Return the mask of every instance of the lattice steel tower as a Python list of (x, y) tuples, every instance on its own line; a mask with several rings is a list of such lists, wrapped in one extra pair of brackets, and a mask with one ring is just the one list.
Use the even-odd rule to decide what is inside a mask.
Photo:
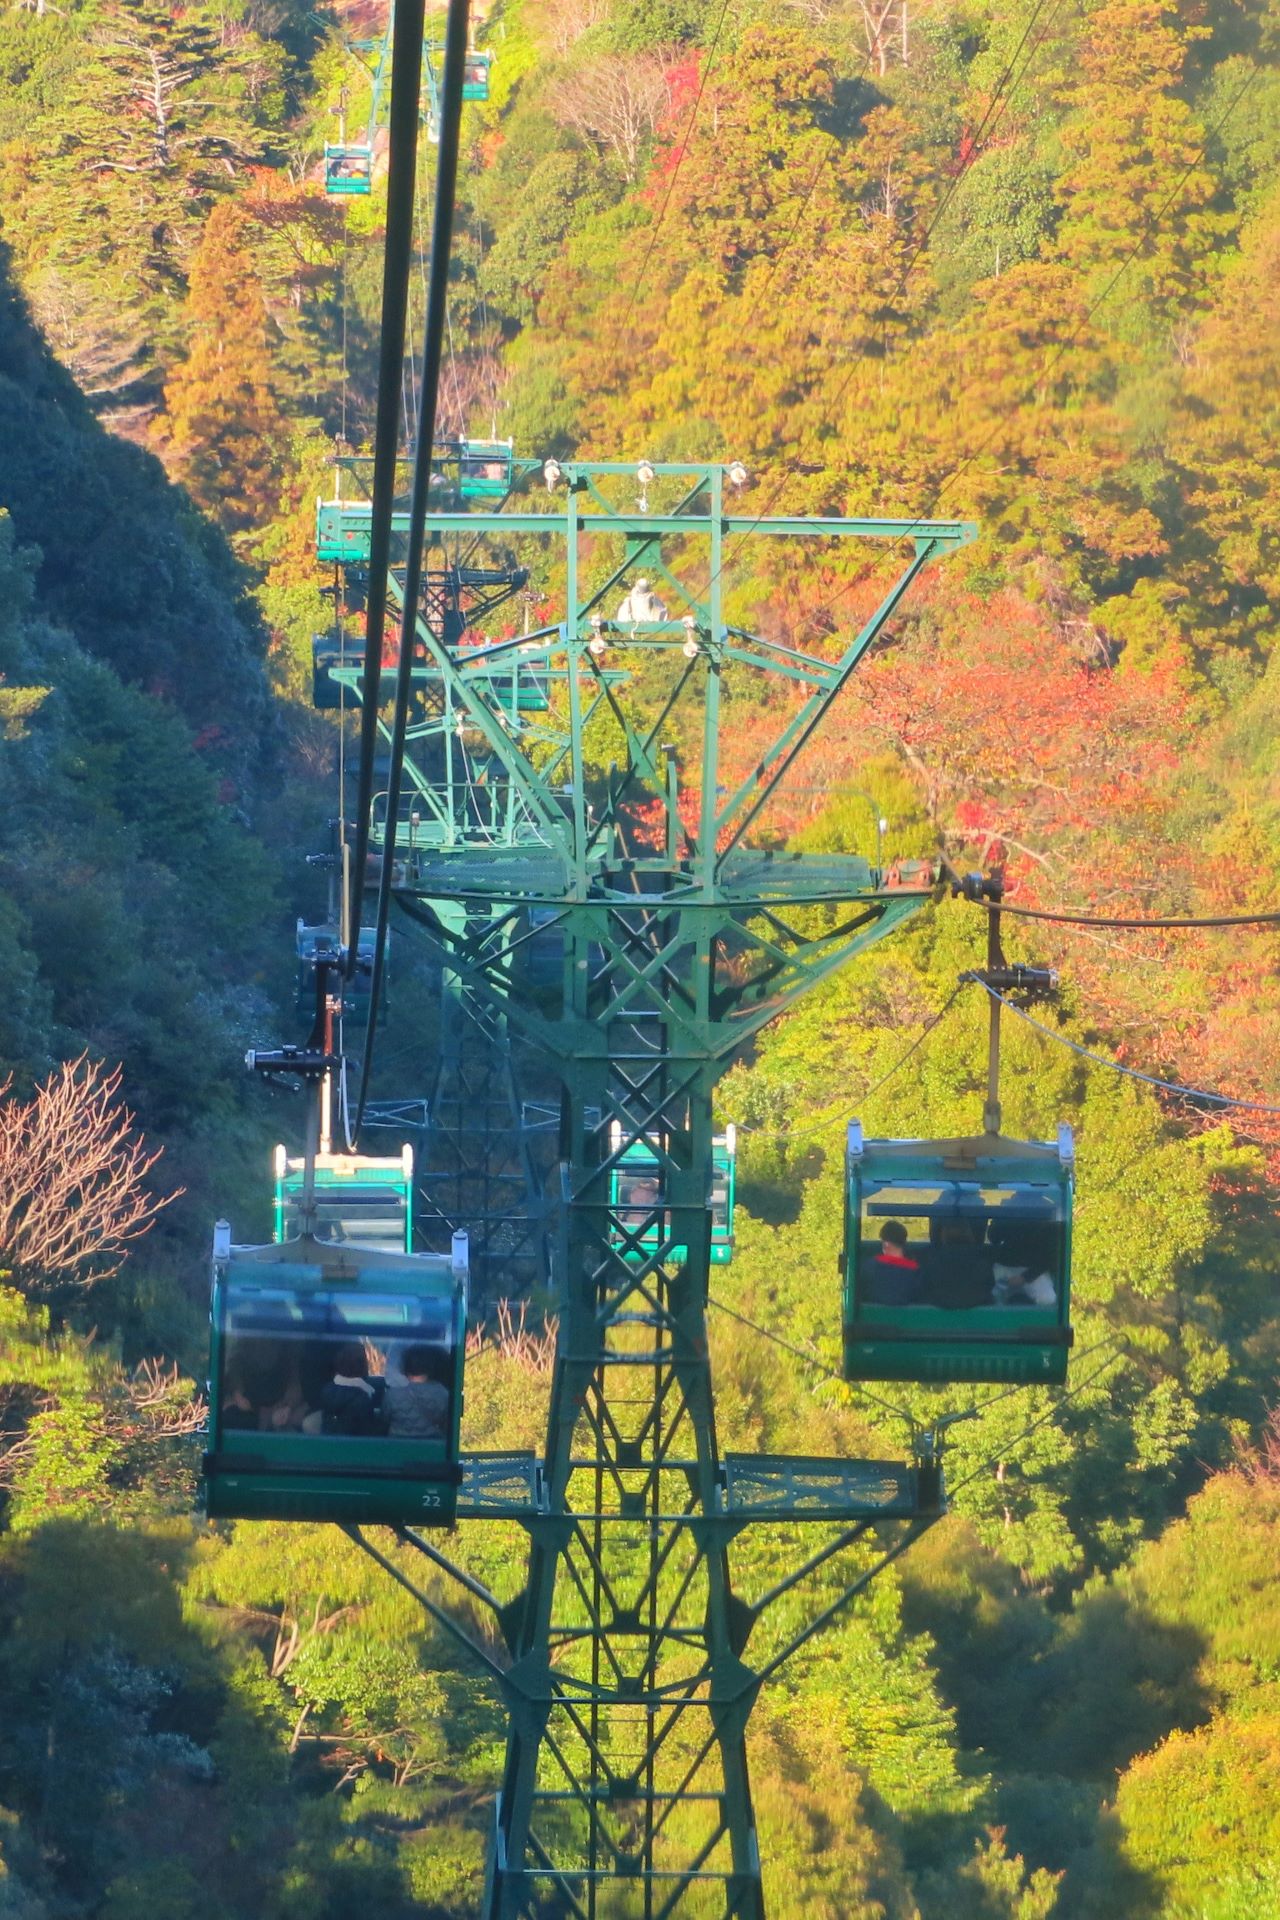
[[(549, 462), (545, 504), (514, 498), (497, 512), (431, 516), (431, 541), (458, 531), (528, 551), (552, 542), (561, 616), (535, 633), (494, 644), (449, 645), (423, 621), (421, 678), (441, 690), (452, 724), (484, 743), (486, 802), (513, 830), (482, 835), (455, 802), (395, 823), (395, 897), (473, 1002), (542, 1054), (562, 1086), (556, 1283), (560, 1321), (545, 1452), (518, 1491), (488, 1492), (483, 1462), (467, 1466), (459, 1513), (518, 1519), (530, 1539), (527, 1574), (516, 1600), (497, 1606), (511, 1661), (495, 1676), (510, 1710), (510, 1733), (484, 1905), (486, 1920), (531, 1916), (762, 1916), (764, 1906), (744, 1739), (761, 1683), (938, 1515), (941, 1476), (927, 1447), (911, 1465), (721, 1454), (707, 1344), (713, 1091), (720, 1075), (766, 1023), (914, 910), (931, 891), (927, 870), (877, 872), (855, 855), (798, 856), (752, 850), (748, 833), (923, 566), (974, 536), (964, 523), (777, 518), (744, 512), (732, 496), (742, 470), (703, 464), (628, 466)], [(902, 557), (875, 611), (836, 659), (798, 652), (725, 621), (725, 571), (743, 545), (779, 539), (879, 541), (879, 561)], [(733, 1542), (754, 1522), (817, 1527), (816, 1542), (767, 1593), (748, 1598), (734, 1586)], [(736, 682), (771, 681), (778, 732), (739, 785), (721, 787), (722, 742)], [(517, 725), (512, 690), (519, 675), (535, 677), (560, 732), (552, 749)], [(641, 1144), (658, 1159), (658, 1179), (640, 1196), (617, 1178), (629, 1150)], [(652, 618), (617, 618), (623, 586), (642, 571), (653, 584)], [(752, 1629), (784, 1594), (791, 1624), (752, 1662)], [(613, 767), (599, 772), (599, 739), (608, 728)], [(671, 740), (684, 741), (689, 776), (682, 784)]]

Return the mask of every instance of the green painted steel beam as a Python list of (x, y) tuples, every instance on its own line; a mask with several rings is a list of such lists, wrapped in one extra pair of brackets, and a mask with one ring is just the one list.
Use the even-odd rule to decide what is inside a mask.
[[(825, 517), (722, 515), (715, 519), (695, 514), (638, 514), (632, 512), (579, 511), (573, 506), (566, 513), (515, 509), (431, 513), (426, 535), (429, 547), (451, 536), (474, 537), (488, 533), (506, 538), (516, 535), (610, 534), (638, 538), (657, 536), (710, 536), (714, 526), (723, 538), (858, 538), (893, 541), (906, 540), (952, 550), (977, 538), (976, 524), (958, 521)], [(370, 552), (372, 508), (368, 501), (321, 501), (317, 507), (317, 556), (323, 561), (351, 565), (367, 564)], [(402, 538), (408, 532), (408, 511), (393, 514), (392, 534)]]

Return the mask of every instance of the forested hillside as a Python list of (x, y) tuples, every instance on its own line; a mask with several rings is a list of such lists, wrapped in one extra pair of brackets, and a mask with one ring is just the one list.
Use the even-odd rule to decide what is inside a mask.
[[(334, 808), (337, 727), (308, 711), (310, 637), (335, 617), (311, 537), (334, 449), (369, 450), (386, 189), (382, 130), (368, 199), (325, 198), (321, 148), (366, 111), (369, 73), (347, 44), (383, 31), (378, 7), (279, 0), (44, 0), (0, 15), (0, 966), (0, 1691), (0, 1914), (19, 1920), (323, 1920), (474, 1913), (504, 1734), (498, 1702), (416, 1607), (331, 1530), (194, 1519), (204, 1241), (217, 1212), (262, 1225), (269, 1141), (293, 1122), (243, 1085), (242, 1049), (291, 1027), (291, 923), (320, 900), (305, 864)], [(775, 845), (888, 853), (1003, 871), (1014, 906), (1210, 921), (1280, 911), (1280, 464), (1280, 12), (1259, 0), (497, 0), (477, 30), (495, 55), (490, 101), (467, 108), (442, 423), (542, 456), (742, 460), (746, 511), (971, 516), (980, 538), (920, 582), (769, 820)], [(1006, 1027), (1005, 1125), (1025, 1138), (1077, 1127), (1076, 1349), (1069, 1391), (1004, 1394), (950, 1436), (954, 1511), (767, 1692), (750, 1737), (770, 1910), (840, 1920), (1263, 1920), (1280, 1915), (1280, 1323), (1275, 1232), (1280, 1153), (1280, 930), (1268, 924), (1152, 931), (1007, 921), (1009, 955), (1060, 969), (1060, 1001)], [(742, 1142), (738, 1255), (715, 1332), (723, 1445), (896, 1456), (902, 1423), (837, 1380), (842, 1123), (856, 1109), (870, 1133), (948, 1135), (975, 1127), (982, 1106), (986, 1003), (954, 986), (985, 950), (984, 915), (943, 901), (775, 1027), (721, 1090)], [(64, 1265), (17, 1234), (42, 1094), (81, 1054), (113, 1071), (146, 1148), (151, 1230)], [(726, 575), (729, 616), (791, 645), (834, 651), (883, 590), (875, 568), (819, 547), (800, 572), (778, 549)], [(539, 1445), (546, 1348), (519, 1336), (476, 1344), (467, 1384), (467, 1447)], [(728, 736), (745, 773), (783, 710), (727, 679)], [(519, 1541), (473, 1525), (456, 1552), (508, 1592)], [(894, 1394), (914, 1414), (973, 1405), (971, 1390)]]

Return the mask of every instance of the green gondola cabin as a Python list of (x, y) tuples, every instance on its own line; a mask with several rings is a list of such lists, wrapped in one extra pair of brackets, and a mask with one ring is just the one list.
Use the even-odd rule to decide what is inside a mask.
[(514, 450), (512, 441), (462, 440), (445, 449), (452, 470), (456, 465), (459, 492), (464, 500), (475, 499), (501, 500), (510, 492), (514, 473)]
[(490, 93), (490, 72), (492, 57), (490, 52), (472, 48), (467, 51), (464, 62), (462, 96), (464, 101), (487, 101)]
[[(624, 1149), (610, 1176), (610, 1209), (616, 1223), (612, 1243), (627, 1259), (637, 1263), (656, 1254), (666, 1235), (661, 1196), (661, 1162), (658, 1154), (645, 1141), (636, 1141)], [(733, 1257), (736, 1172), (736, 1129), (730, 1122), (723, 1135), (714, 1137), (710, 1196), (711, 1222), (710, 1262), (714, 1265), (727, 1265)], [(668, 1248), (666, 1258), (677, 1264), (688, 1256), (685, 1246)], [(632, 1244), (627, 1236), (638, 1233), (638, 1239)], [(615, 1152), (619, 1135), (614, 1123)]]
[[(410, 1253), (413, 1234), (413, 1149), (406, 1145), (398, 1156), (383, 1158), (341, 1153), (320, 1153), (315, 1156), (313, 1237), (321, 1240)], [(289, 1157), (281, 1144), (274, 1155), (273, 1240), (279, 1246), (301, 1234), (306, 1171), (305, 1159)]]
[(467, 1301), (466, 1237), (457, 1235), (450, 1255), (409, 1254), (384, 1246), (303, 1236), (266, 1246), (233, 1247), (224, 1222), (215, 1235), (209, 1394), (209, 1449), (204, 1458), (205, 1504), (209, 1517), (451, 1526), (457, 1503)]
[(324, 152), (324, 183), (326, 193), (333, 196), (369, 195), (372, 191), (373, 149), (369, 143), (343, 144), (326, 144)]
[(1060, 1127), (1057, 1142), (1023, 1142), (992, 1134), (952, 1140), (864, 1140), (861, 1124), (849, 1126), (846, 1165), (844, 1279), (844, 1378), (853, 1381), (1056, 1383), (1065, 1380), (1070, 1342), (1070, 1284), (1074, 1151), (1070, 1127)]

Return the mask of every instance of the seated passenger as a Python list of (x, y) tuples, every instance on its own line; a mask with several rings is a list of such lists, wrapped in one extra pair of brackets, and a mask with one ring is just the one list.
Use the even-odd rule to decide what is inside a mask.
[(924, 1284), (919, 1263), (906, 1252), (908, 1236), (905, 1226), (896, 1220), (888, 1220), (880, 1229), (880, 1252), (866, 1263), (863, 1292), (864, 1299), (875, 1304), (896, 1306), (917, 1303), (923, 1298)]
[(952, 1218), (943, 1221), (937, 1234), (933, 1262), (933, 1280), (930, 1292), (931, 1303), (950, 1310), (961, 1310), (991, 1303), (993, 1274), (990, 1259), (979, 1246), (974, 1226), (968, 1219)]
[(1038, 1223), (1025, 1224), (1018, 1222), (1003, 1230), (995, 1250), (994, 1295), (997, 1304), (1055, 1307), (1058, 1302), (1053, 1273), (1056, 1263), (1056, 1247), (1053, 1233)]
[(367, 1356), (362, 1342), (354, 1340), (340, 1345), (333, 1356), (331, 1380), (320, 1392), (321, 1432), (332, 1435), (367, 1436), (386, 1434), (387, 1426), (385, 1406), (386, 1382), (381, 1376), (370, 1377)]
[(1052, 1274), (1046, 1268), (1033, 1274), (1028, 1267), (1013, 1267), (997, 1262), (994, 1266), (994, 1297), (997, 1304), (1046, 1306), (1053, 1307), (1057, 1305), (1057, 1293)]
[(619, 1214), (628, 1221), (633, 1229), (658, 1209), (661, 1199), (659, 1183), (655, 1178), (644, 1176), (632, 1180), (629, 1185), (622, 1188), (620, 1195), (621, 1204), (618, 1209)]
[(263, 1429), (269, 1431), (301, 1431), (309, 1408), (300, 1373), (300, 1356), (296, 1347), (291, 1346), (283, 1373), (279, 1379), (278, 1390), (271, 1403), (262, 1408), (260, 1419)]
[(230, 1360), (225, 1367), (219, 1413), (221, 1426), (224, 1431), (237, 1431), (256, 1430), (258, 1425), (257, 1411), (248, 1394), (243, 1372)]
[(449, 1390), (439, 1377), (439, 1360), (434, 1351), (426, 1344), (407, 1347), (402, 1356), (400, 1378), (387, 1382), (386, 1401), (390, 1435), (407, 1437), (444, 1437), (447, 1431), (450, 1402)]
[(285, 1394), (288, 1374), (287, 1356), (283, 1344), (273, 1339), (250, 1337), (235, 1343), (226, 1360), (224, 1369), (223, 1426), (268, 1431), (272, 1428), (272, 1410)]

